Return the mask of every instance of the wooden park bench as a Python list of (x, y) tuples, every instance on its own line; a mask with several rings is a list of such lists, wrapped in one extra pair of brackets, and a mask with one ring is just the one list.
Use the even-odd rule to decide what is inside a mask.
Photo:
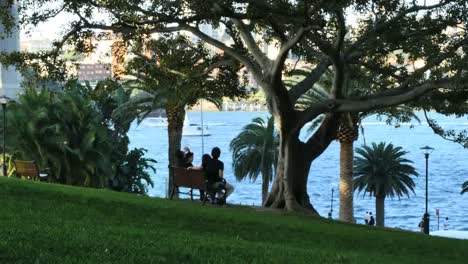
[(20, 178), (23, 177), (33, 180), (39, 180), (47, 177), (48, 176), (46, 173), (42, 173), (40, 172), (36, 162), (34, 161), (28, 161), (14, 160), (14, 164), (16, 173), (16, 177)]
[[(191, 200), (193, 200), (193, 196), (201, 196), (198, 194), (194, 194), (192, 190), (197, 189), (205, 192), (205, 194), (202, 201), (204, 206), (206, 202), (208, 195), (213, 196), (219, 190), (213, 190), (209, 185), (206, 179), (204, 171), (198, 170), (191, 170), (184, 168), (170, 166), (170, 168), (173, 172), (174, 177), (173, 182), (174, 184), (170, 194), (170, 199), (172, 199), (176, 193), (180, 193), (190, 195)], [(189, 188), (189, 192), (181, 192), (178, 187)], [(224, 187), (219, 188), (224, 190)]]

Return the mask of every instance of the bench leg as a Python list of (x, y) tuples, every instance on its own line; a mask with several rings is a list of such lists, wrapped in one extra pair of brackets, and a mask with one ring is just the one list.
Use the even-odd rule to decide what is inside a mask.
[(205, 204), (207, 200), (207, 195), (206, 193), (203, 197), (202, 201), (202, 205), (206, 205)]
[(172, 190), (170, 194), (170, 199), (172, 200), (176, 192), (177, 190), (178, 192), (178, 187), (176, 187), (175, 184), (172, 188)]

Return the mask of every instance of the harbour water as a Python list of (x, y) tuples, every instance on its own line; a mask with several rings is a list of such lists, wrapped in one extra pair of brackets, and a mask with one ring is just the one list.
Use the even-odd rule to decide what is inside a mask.
[[(373, 117), (364, 120), (365, 143), (385, 141), (404, 148), (409, 153), (406, 157), (412, 160), (420, 175), (415, 180), (416, 185), (415, 194), (400, 198), (386, 198), (386, 226), (416, 231), (424, 211), (425, 196), (425, 158), (419, 147), (429, 145), (435, 148), (429, 159), (429, 211), (431, 219), (431, 230), (437, 230), (437, 218), (434, 211), (439, 208), (441, 228), (443, 218), (448, 217), (450, 229), (459, 230), (468, 230), (468, 194), (460, 195), (462, 183), (468, 180), (468, 150), (457, 144), (447, 141), (436, 135), (432, 131), (425, 123), (403, 124), (398, 128), (387, 125)], [(252, 118), (269, 116), (267, 112), (204, 112), (204, 124), (208, 126), (211, 136), (204, 137), (204, 152), (209, 153), (212, 147), (217, 146), (222, 150), (221, 160), (225, 162), (225, 178), (237, 188), (230, 197), (228, 202), (246, 205), (261, 205), (261, 180), (252, 183), (247, 180), (237, 183), (232, 173), (232, 159), (229, 150), (229, 143)], [(332, 196), (331, 188), (335, 189), (333, 200), (333, 219), (338, 217), (339, 195), (337, 191), (339, 182), (339, 144), (334, 141), (319, 158), (313, 162), (308, 181), (308, 190), (312, 204), (323, 217), (330, 211)], [(168, 172), (167, 149), (167, 128), (158, 126), (144, 120), (138, 127), (135, 123), (129, 133), (132, 147), (142, 147), (148, 149), (147, 156), (157, 160), (157, 173), (153, 175), (155, 185), (149, 192), (150, 196), (165, 197)], [(375, 199), (371, 197), (355, 194), (355, 216), (357, 223), (363, 223), (363, 218), (366, 211), (375, 212)], [(444, 128), (457, 130), (468, 129), (468, 118), (457, 119), (436, 114), (430, 114)], [(188, 146), (195, 154), (195, 164), (199, 165), (202, 152), (202, 137), (183, 137), (182, 146)], [(200, 124), (200, 112), (188, 112), (191, 123)], [(364, 138), (361, 134), (354, 147), (364, 144)]]

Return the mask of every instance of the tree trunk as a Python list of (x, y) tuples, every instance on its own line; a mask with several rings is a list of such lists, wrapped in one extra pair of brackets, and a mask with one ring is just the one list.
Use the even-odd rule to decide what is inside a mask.
[(266, 200), (268, 195), (269, 185), (269, 181), (271, 176), (270, 175), (271, 173), (271, 169), (264, 169), (264, 171), (262, 173), (262, 204), (264, 204)]
[(307, 181), (312, 161), (319, 157), (323, 152), (336, 137), (339, 120), (339, 115), (331, 114), (326, 116), (321, 125), (310, 139), (306, 143), (302, 143), (299, 139), (299, 131), (295, 134), (288, 134), (286, 129), (287, 125), (284, 121), (277, 126), (284, 129), (280, 129), (280, 146), (275, 178), (270, 192), (263, 206), (290, 210), (306, 211), (318, 215), (317, 211), (315, 210), (310, 202), (307, 192)]
[(312, 160), (307, 158), (304, 154), (304, 143), (300, 142), (297, 137), (290, 137), (286, 138), (281, 138), (280, 148), (276, 176), (270, 193), (264, 204), (264, 206), (268, 207), (285, 209), (289, 211), (307, 211), (312, 213), (318, 215), (317, 211), (315, 210), (310, 202), (307, 192), (307, 183), (308, 175), (311, 163)]
[[(183, 124), (185, 116), (185, 109), (180, 107), (166, 107), (166, 112), (168, 124), (168, 157), (170, 166), (177, 166), (179, 162), (176, 154), (181, 148), (182, 133), (183, 129)], [(173, 180), (174, 174), (173, 176), (172, 170), (169, 170), (168, 185), (168, 192), (169, 197), (171, 197), (173, 190), (174, 185)]]
[(384, 227), (385, 225), (384, 221), (385, 217), (385, 196), (377, 196), (376, 199), (376, 225)]
[(355, 223), (354, 215), (353, 198), (353, 193), (354, 189), (353, 178), (353, 140), (349, 141), (340, 142), (340, 196), (339, 219), (345, 222)]

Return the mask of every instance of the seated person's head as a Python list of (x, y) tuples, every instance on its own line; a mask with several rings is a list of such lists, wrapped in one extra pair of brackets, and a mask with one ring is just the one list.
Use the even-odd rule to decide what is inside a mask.
[(204, 154), (202, 157), (202, 166), (205, 167), (206, 167), (208, 163), (211, 159), (211, 156), (207, 154)]
[(184, 152), (180, 150), (176, 150), (175, 156), (179, 159), (181, 160), (184, 159)]
[(185, 162), (188, 163), (192, 163), (194, 158), (194, 156), (193, 152), (187, 152), (184, 157)]
[(218, 147), (214, 147), (211, 152), (211, 155), (213, 159), (218, 159), (220, 156), (221, 152), (219, 148)]

